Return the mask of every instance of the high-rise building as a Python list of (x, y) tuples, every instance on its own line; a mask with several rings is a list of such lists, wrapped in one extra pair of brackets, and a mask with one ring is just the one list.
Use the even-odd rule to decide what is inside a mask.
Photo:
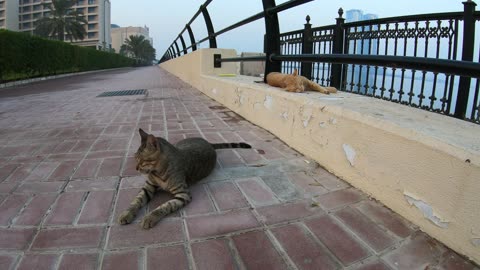
[(148, 40), (153, 47), (153, 40), (149, 35), (149, 29), (147, 26), (141, 27), (131, 27), (133, 26), (125, 27), (118, 27), (113, 26), (111, 32), (112, 48), (114, 49), (116, 53), (119, 53), (121, 47), (129, 37), (130, 36), (138, 36), (136, 35), (144, 36), (146, 40)]
[[(73, 9), (83, 14), (88, 22), (85, 26), (87, 34), (84, 40), (73, 40), (73, 44), (84, 46), (99, 48), (110, 48), (111, 44), (110, 27), (110, 15), (111, 9), (110, 4), (110, 0), (78, 0)], [(7, 3), (6, 16), (7, 16), (5, 28), (14, 31), (33, 33), (36, 26), (36, 21), (42, 17), (46, 17), (50, 15), (50, 9), (44, 4), (51, 4), (52, 0), (0, 0), (0, 11), (2, 2)], [(16, 23), (15, 21), (8, 25), (9, 18), (17, 17)], [(16, 1), (16, 8), (9, 8), (9, 5), (13, 5)]]
[[(371, 40), (367, 38), (358, 40), (355, 41), (351, 40), (349, 45), (349, 54), (361, 54), (363, 55), (376, 54), (378, 46), (377, 42), (371, 42)], [(379, 15), (373, 14), (364, 14), (362, 10), (356, 9), (346, 10), (346, 22), (353, 22), (360, 21), (377, 19)], [(354, 71), (354, 77), (353, 82), (360, 85), (360, 92), (366, 92), (364, 86), (368, 83), (371, 85), (374, 79), (373, 73), (370, 73), (367, 80), (367, 76), (366, 71), (360, 72), (360, 67), (357, 67)], [(361, 31), (363, 32), (378, 31), (378, 25), (374, 25), (372, 26), (367, 26), (353, 30), (351, 31)], [(352, 72), (353, 68), (350, 65), (347, 71)], [(373, 91), (369, 87), (368, 92)]]
[(0, 0), (0, 29), (10, 29), (13, 31), (18, 31), (19, 25), (18, 9), (19, 5), (19, 1), (17, 0)]

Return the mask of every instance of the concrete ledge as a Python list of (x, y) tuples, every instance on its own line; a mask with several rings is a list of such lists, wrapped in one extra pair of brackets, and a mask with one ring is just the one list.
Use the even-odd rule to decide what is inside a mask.
[(213, 53), (221, 53), (223, 58), (236, 56), (235, 50), (204, 49), (164, 63), (160, 66), (252, 122), (268, 130), (300, 152), (318, 161), (321, 166), (380, 201), (418, 226), (423, 230), (458, 252), (480, 264), (480, 126), (448, 117), (376, 99), (345, 93), (328, 96), (313, 92), (303, 93), (290, 93), (262, 84), (254, 83), (258, 78), (241, 76), (225, 78), (217, 75), (224, 73), (235, 73), (235, 63), (224, 63), (220, 69), (213, 69)]

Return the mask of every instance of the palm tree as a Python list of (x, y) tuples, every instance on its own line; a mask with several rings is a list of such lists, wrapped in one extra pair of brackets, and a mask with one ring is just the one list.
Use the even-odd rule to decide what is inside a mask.
[(51, 13), (50, 17), (43, 17), (36, 21), (37, 23), (35, 33), (39, 35), (52, 38), (63, 41), (65, 40), (65, 35), (66, 33), (70, 41), (77, 40), (83, 40), (86, 34), (84, 26), (87, 22), (83, 14), (72, 9), (72, 7), (76, 4), (77, 0), (53, 0), (50, 7), (48, 3), (43, 6), (50, 9)]
[(120, 53), (134, 58), (141, 61), (145, 63), (151, 63), (155, 58), (155, 50), (152, 46), (149, 41), (145, 39), (145, 37), (141, 35), (131, 35), (127, 40), (126, 38), (125, 44), (121, 46)]

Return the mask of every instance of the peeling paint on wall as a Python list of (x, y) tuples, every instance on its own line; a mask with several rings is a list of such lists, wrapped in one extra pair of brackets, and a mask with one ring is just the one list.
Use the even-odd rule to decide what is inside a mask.
[(213, 88), (212, 91), (212, 92), (215, 96), (218, 92), (216, 88)]
[(301, 117), (303, 126), (306, 128), (313, 117), (313, 115), (312, 108), (308, 107), (301, 106), (299, 110), (299, 113)]
[(355, 150), (349, 145), (347, 144), (343, 144), (343, 149), (345, 153), (346, 157), (349, 162), (351, 166), (354, 166), (354, 162), (356, 154)]
[(448, 228), (448, 225), (449, 221), (444, 220), (435, 213), (432, 207), (425, 202), (419, 199), (414, 195), (406, 191), (405, 190), (404, 195), (406, 199), (410, 205), (413, 205), (419, 209), (423, 214), (425, 218), (426, 218), (439, 227), (444, 228)]
[(326, 122), (323, 121), (319, 123), (319, 125), (321, 128), (325, 128), (326, 126)]
[(330, 119), (329, 117), (329, 123), (333, 124), (337, 124), (337, 120), (336, 119), (331, 117)]
[(280, 115), (283, 119), (287, 120), (288, 118), (288, 112), (285, 111), (280, 114)]
[(265, 98), (264, 103), (265, 108), (269, 109), (270, 111), (272, 108), (273, 103), (273, 99), (272, 97), (267, 95)]

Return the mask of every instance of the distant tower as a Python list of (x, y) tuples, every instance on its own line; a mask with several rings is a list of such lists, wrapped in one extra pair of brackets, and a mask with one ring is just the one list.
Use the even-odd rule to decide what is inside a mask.
[[(350, 41), (348, 53), (353, 54), (372, 55), (376, 54), (378, 45), (377, 42), (373, 42), (370, 44), (371, 41), (365, 38), (362, 43), (362, 41), (357, 39), (356, 46), (354, 50), (354, 42)], [(362, 10), (356, 9), (346, 10), (346, 22), (352, 22), (377, 19), (379, 15), (373, 14), (364, 14)], [(367, 82), (367, 76), (365, 68), (363, 68), (361, 76), (360, 75), (360, 68), (361, 67), (357, 66), (354, 72), (354, 78), (353, 83), (361, 85), (360, 90), (361, 93), (365, 93), (365, 88), (363, 87)], [(378, 25), (371, 26), (367, 26), (362, 29), (357, 27), (356, 31), (361, 31), (365, 32), (374, 31), (378, 31)], [(371, 87), (374, 79), (374, 74), (370, 73), (368, 77), (368, 83)], [(367, 89), (370, 93), (371, 89)], [(349, 73), (351, 70), (349, 67)]]

